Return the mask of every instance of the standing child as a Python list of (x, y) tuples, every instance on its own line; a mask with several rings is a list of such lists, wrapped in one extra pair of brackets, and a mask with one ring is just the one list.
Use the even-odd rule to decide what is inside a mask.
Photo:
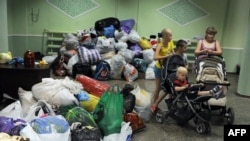
[(185, 54), (187, 46), (187, 41), (181, 39), (177, 41), (175, 50), (175, 54), (177, 54), (181, 56), (182, 56), (183, 59), (185, 64), (185, 66), (188, 70), (189, 63), (188, 65), (188, 60), (186, 52)]
[(153, 103), (151, 106), (151, 110), (154, 114), (155, 111), (158, 107), (158, 103), (155, 102), (158, 100), (159, 94), (160, 92), (164, 94), (162, 95), (166, 95), (164, 91), (161, 91), (160, 85), (162, 77), (161, 74), (162, 68), (162, 64), (163, 60), (169, 57), (173, 54), (174, 54), (174, 44), (172, 38), (172, 31), (169, 29), (163, 29), (161, 32), (162, 37), (162, 41), (158, 43), (158, 44), (155, 51), (154, 56), (154, 60), (156, 60), (156, 63), (154, 68), (155, 78), (155, 89), (153, 99)]
[[(175, 53), (176, 54), (182, 56), (183, 59), (185, 64), (185, 66), (188, 70), (188, 59), (186, 54), (185, 53), (187, 46), (187, 42), (184, 40), (178, 40), (176, 44)], [(160, 102), (164, 99), (167, 94), (167, 92), (164, 92), (163, 89), (157, 98), (155, 97), (153, 98), (156, 98), (151, 106), (151, 111), (153, 114), (156, 110)], [(159, 87), (160, 90), (160, 85), (159, 83), (157, 87)], [(161, 79), (160, 80), (161, 82)], [(155, 94), (156, 96), (156, 93)]]

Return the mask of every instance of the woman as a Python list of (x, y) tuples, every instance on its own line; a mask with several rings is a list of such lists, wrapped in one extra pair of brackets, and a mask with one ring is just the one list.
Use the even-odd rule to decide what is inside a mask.
[(198, 41), (197, 46), (194, 52), (196, 56), (205, 55), (222, 55), (222, 50), (218, 41), (216, 40), (215, 39), (215, 35), (217, 34), (217, 30), (212, 26), (211, 26), (207, 28), (205, 34), (205, 38), (203, 39)]

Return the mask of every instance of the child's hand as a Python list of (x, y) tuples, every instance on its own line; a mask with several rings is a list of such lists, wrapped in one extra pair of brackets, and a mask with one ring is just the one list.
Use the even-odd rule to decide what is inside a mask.
[(187, 84), (183, 86), (185, 89), (189, 87), (189, 84)]

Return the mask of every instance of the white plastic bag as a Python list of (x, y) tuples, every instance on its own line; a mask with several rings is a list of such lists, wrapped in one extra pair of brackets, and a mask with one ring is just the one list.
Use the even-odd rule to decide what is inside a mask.
[(130, 126), (130, 122), (122, 122), (121, 132), (120, 133), (120, 138), (119, 136), (120, 140), (118, 141), (131, 141), (132, 139), (132, 127)]
[(66, 69), (68, 74), (71, 75), (72, 75), (72, 73), (73, 65), (79, 62), (79, 58), (78, 54), (76, 54), (71, 57), (70, 58), (67, 64), (63, 63), (65, 64), (63, 64), (65, 69)]
[(42, 141), (38, 135), (32, 128), (28, 123), (27, 124), (20, 132), (20, 136), (22, 136), (30, 139), (30, 141)]
[(130, 42), (135, 44), (138, 43), (141, 38), (138, 33), (137, 31), (133, 30), (131, 30), (128, 36), (129, 36), (129, 40)]
[(149, 64), (153, 62), (154, 60), (154, 52), (152, 48), (148, 49), (146, 49), (142, 50), (143, 57), (143, 61), (144, 60), (146, 64)]
[(146, 106), (148, 107), (135, 106), (134, 109), (140, 118), (145, 122), (149, 122), (152, 116), (151, 110), (150, 109), (150, 105)]
[[(70, 128), (68, 128), (68, 130), (63, 133), (58, 133), (56, 130), (56, 129), (51, 130), (52, 133), (42, 134), (40, 134), (34, 131), (32, 127), (28, 122), (27, 125), (20, 131), (20, 135), (24, 137), (26, 137), (30, 139), (30, 141), (70, 141), (71, 139), (70, 132)], [(61, 118), (65, 119), (64, 118), (64, 117), (60, 116), (60, 115), (56, 117)], [(53, 125), (52, 123), (51, 127)]]
[(39, 100), (38, 102), (34, 104), (29, 108), (29, 112), (27, 114), (24, 118), (25, 121), (29, 122), (34, 119), (40, 117), (44, 116), (45, 115), (52, 115), (52, 116), (56, 115), (52, 108), (52, 106), (45, 101), (43, 100)]
[(20, 118), (22, 118), (23, 117), (22, 108), (21, 104), (19, 100), (16, 101), (6, 106), (5, 108), (0, 111), (0, 116), (3, 116), (15, 119)]
[(131, 82), (135, 81), (138, 77), (138, 72), (136, 68), (132, 65), (128, 63), (127, 63), (124, 68), (124, 72), (123, 72), (125, 79), (127, 82)]
[(121, 49), (118, 53), (124, 57), (126, 62), (129, 63), (132, 61), (135, 56), (135, 52), (129, 49)]
[(18, 89), (18, 94), (20, 102), (22, 107), (23, 115), (25, 116), (28, 112), (30, 107), (38, 101), (33, 97), (33, 95), (31, 91), (27, 91), (20, 87)]
[(119, 54), (117, 54), (113, 56), (110, 63), (111, 69), (111, 79), (121, 79), (121, 75), (123, 71), (124, 67), (126, 64), (125, 58)]
[(150, 105), (151, 101), (151, 97), (152, 97), (150, 93), (144, 89), (142, 88), (136, 83), (134, 86), (134, 89), (130, 92), (135, 95), (136, 99), (136, 101), (135, 106), (146, 107), (148, 107)]
[(130, 126), (130, 122), (123, 122), (121, 123), (122, 127), (121, 125), (121, 129), (120, 133), (116, 133), (108, 135), (109, 136), (104, 136), (103, 141), (131, 141), (132, 139), (132, 127)]

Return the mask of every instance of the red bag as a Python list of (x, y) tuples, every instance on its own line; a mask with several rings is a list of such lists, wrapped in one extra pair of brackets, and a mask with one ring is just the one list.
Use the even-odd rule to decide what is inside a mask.
[(111, 86), (105, 83), (94, 79), (85, 75), (79, 74), (76, 76), (76, 80), (80, 82), (82, 85), (84, 89), (85, 90), (90, 93), (98, 97), (101, 97), (104, 92)]
[(145, 128), (146, 128), (146, 126), (143, 121), (138, 115), (137, 113), (133, 112), (129, 113), (125, 113), (123, 118), (125, 119), (122, 119), (126, 122), (130, 122), (130, 126), (131, 124), (133, 134), (137, 133), (138, 132), (139, 132)]

